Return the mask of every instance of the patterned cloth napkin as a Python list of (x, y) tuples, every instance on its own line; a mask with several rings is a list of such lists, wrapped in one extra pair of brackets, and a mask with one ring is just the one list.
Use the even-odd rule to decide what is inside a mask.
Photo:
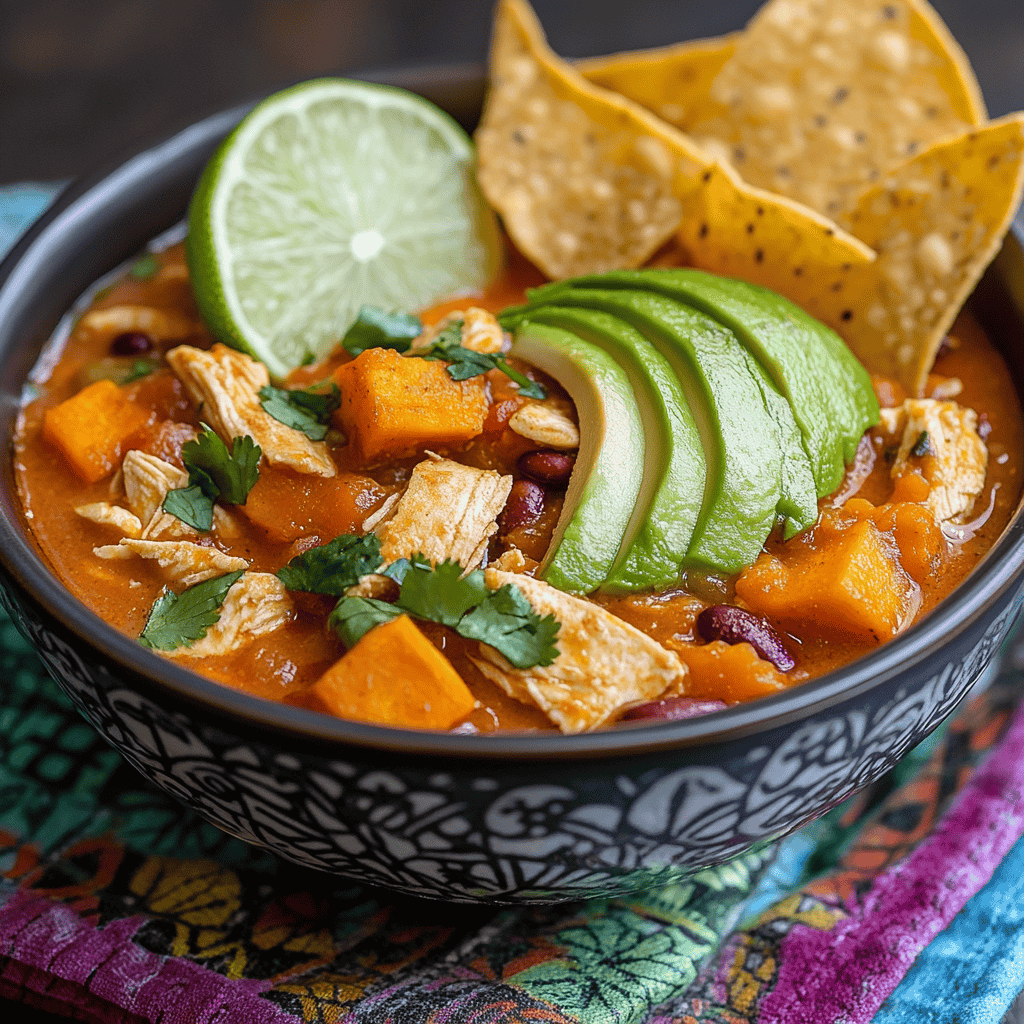
[[(178, 1024), (281, 1024), (300, 1021), (383, 1024), (704, 1024), (958, 1021), (997, 1024), (1024, 984), (1024, 711), (1016, 705), (1024, 674), (1011, 656), (993, 683), (879, 783), (775, 846), (699, 873), (685, 882), (628, 898), (513, 909), (445, 905), (401, 897), (292, 865), (225, 835), (148, 784), (81, 720), (5, 615), (0, 617), (0, 995), (85, 1021)], [(10, 195), (35, 214), (53, 189), (23, 187), (0, 197), (0, 229), (12, 222)]]

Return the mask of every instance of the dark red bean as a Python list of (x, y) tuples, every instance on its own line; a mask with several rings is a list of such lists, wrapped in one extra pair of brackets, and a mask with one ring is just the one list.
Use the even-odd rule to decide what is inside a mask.
[(561, 488), (567, 485), (575, 464), (575, 456), (567, 453), (550, 450), (538, 450), (522, 454), (517, 463), (518, 469), (524, 476), (539, 483)]
[(696, 621), (698, 633), (706, 641), (719, 640), (729, 644), (747, 642), (753, 647), (760, 657), (773, 663), (779, 671), (786, 672), (794, 667), (795, 662), (776, 631), (768, 621), (746, 610), (730, 605), (716, 605), (702, 610)]
[(725, 709), (726, 705), (719, 700), (701, 700), (683, 697), (672, 697), (636, 705), (628, 709), (620, 718), (624, 721), (653, 720), (675, 721), (700, 716)]
[(111, 343), (110, 350), (112, 355), (121, 356), (139, 355), (150, 351), (153, 347), (153, 340), (148, 334), (137, 331), (129, 331), (117, 335)]
[(508, 533), (516, 529), (530, 525), (538, 520), (543, 512), (545, 493), (542, 487), (532, 481), (521, 479), (513, 483), (507, 502), (499, 518), (499, 524), (503, 533)]

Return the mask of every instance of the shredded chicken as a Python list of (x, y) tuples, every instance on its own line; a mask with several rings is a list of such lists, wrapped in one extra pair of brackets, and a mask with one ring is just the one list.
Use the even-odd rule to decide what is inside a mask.
[[(123, 482), (126, 498), (131, 509), (143, 524), (140, 536), (144, 539), (192, 539), (198, 536), (197, 531), (171, 514), (163, 511), (162, 504), (170, 490), (188, 486), (188, 473), (159, 458), (138, 450), (131, 450), (125, 457), (122, 464)], [(230, 513), (218, 505), (213, 510), (213, 531), (219, 537), (226, 539), (236, 536), (238, 532), (237, 525)]]
[(188, 346), (178, 346), (167, 353), (167, 361), (197, 403), (201, 403), (202, 415), (227, 444), (235, 437), (250, 435), (271, 464), (286, 466), (298, 472), (325, 477), (335, 477), (336, 469), (326, 444), (311, 441), (301, 432), (281, 423), (263, 410), (257, 392), (269, 383), (269, 375), (265, 366), (244, 354), (217, 343), (209, 352)]
[(505, 347), (505, 335), (493, 314), (486, 310), (476, 307), (471, 307), (467, 309), (452, 311), (435, 324), (425, 328), (422, 334), (413, 341), (412, 349), (424, 348), (433, 343), (444, 329), (456, 322), (462, 320), (461, 345), (478, 353), (491, 354), (499, 352)]
[(258, 637), (274, 631), (290, 621), (294, 613), (294, 605), (285, 587), (274, 574), (247, 571), (228, 591), (217, 623), (209, 629), (206, 635), (190, 647), (178, 648), (170, 653), (195, 657), (223, 656), (241, 648)]
[(558, 656), (551, 665), (516, 670), (494, 649), (482, 643), (473, 662), (481, 673), (518, 701), (538, 707), (565, 733), (576, 733), (601, 726), (618, 709), (631, 702), (656, 699), (669, 687), (684, 693), (688, 671), (677, 655), (600, 606), (566, 594), (535, 578), (488, 568), (485, 573), (486, 585), (492, 590), (511, 583), (519, 588), (538, 615), (553, 614), (559, 621)]
[(226, 573), (248, 568), (248, 564), (244, 559), (226, 554), (215, 548), (202, 546), (187, 540), (160, 541), (124, 538), (116, 545), (108, 545), (94, 548), (93, 552), (98, 557), (106, 559), (124, 559), (136, 555), (145, 559), (155, 560), (168, 580), (189, 586)]
[(504, 506), (513, 482), (512, 476), (503, 476), (492, 470), (480, 470), (443, 459), (429, 459), (416, 466), (406, 490), (394, 508), (392, 517), (375, 529), (381, 541), (383, 560), (389, 562), (421, 552), (433, 565), (448, 558), (468, 569), (475, 568), (483, 560), (489, 538), (497, 531), (496, 518)]
[(508, 425), (513, 431), (530, 440), (549, 448), (564, 449), (578, 448), (580, 441), (579, 431), (575, 423), (564, 413), (553, 406), (531, 402), (517, 409), (508, 420)]
[[(513, 546), (501, 554), (493, 563), (493, 568), (504, 572), (517, 573), (525, 573), (528, 569), (530, 564), (524, 554), (517, 548)], [(532, 564), (536, 566), (537, 562)]]
[(987, 448), (977, 432), (977, 415), (974, 410), (960, 406), (957, 402), (926, 399), (908, 399), (901, 407), (881, 410), (882, 424), (891, 434), (903, 434), (891, 471), (893, 479), (911, 471), (919, 471), (931, 488), (926, 504), (940, 522), (961, 520), (970, 513), (984, 485), (988, 456)]
[(84, 314), (78, 322), (77, 329), (91, 331), (97, 334), (111, 337), (128, 331), (145, 333), (158, 342), (182, 339), (204, 331), (200, 323), (172, 311), (145, 306), (125, 304), (91, 311)]
[(119, 506), (106, 502), (98, 502), (76, 507), (75, 512), (80, 516), (98, 524), (113, 527), (127, 537), (136, 538), (140, 537), (144, 526), (137, 517), (127, 510)]

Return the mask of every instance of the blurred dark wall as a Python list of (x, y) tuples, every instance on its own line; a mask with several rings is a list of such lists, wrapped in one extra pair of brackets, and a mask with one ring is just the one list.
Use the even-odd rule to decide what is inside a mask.
[[(377, 67), (426, 64), (441, 61), (482, 62), (486, 54), (492, 10), (487, 0), (99, 0), (0, 0), (0, 182), (27, 179), (47, 180), (74, 176), (204, 114), (304, 78)], [(655, 45), (739, 28), (759, 5), (757, 0), (536, 0), (535, 5), (557, 52), (573, 57)], [(936, 0), (934, 4), (969, 53), (993, 115), (1024, 108), (1024, 0)]]

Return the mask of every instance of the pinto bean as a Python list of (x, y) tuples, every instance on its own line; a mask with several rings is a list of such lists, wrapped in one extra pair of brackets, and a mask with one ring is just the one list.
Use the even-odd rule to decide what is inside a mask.
[(545, 449), (524, 453), (517, 462), (518, 469), (526, 477), (538, 483), (561, 487), (567, 486), (575, 463), (575, 456), (568, 453)]
[(139, 355), (149, 351), (153, 348), (153, 339), (146, 333), (139, 331), (126, 331), (116, 336), (111, 343), (110, 350), (112, 355), (120, 356)]
[(544, 508), (545, 491), (538, 484), (528, 480), (522, 479), (514, 482), (505, 506), (498, 519), (502, 533), (508, 533), (514, 530), (531, 524), (540, 518)]
[(795, 662), (776, 631), (767, 620), (741, 608), (722, 604), (704, 609), (696, 619), (698, 634), (706, 641), (719, 640), (729, 644), (748, 642), (760, 657), (771, 662), (780, 672), (787, 672), (795, 666)]
[(725, 709), (726, 705), (719, 700), (701, 700), (683, 697), (670, 697), (633, 706), (623, 713), (621, 721), (659, 720), (674, 721), (700, 716)]

